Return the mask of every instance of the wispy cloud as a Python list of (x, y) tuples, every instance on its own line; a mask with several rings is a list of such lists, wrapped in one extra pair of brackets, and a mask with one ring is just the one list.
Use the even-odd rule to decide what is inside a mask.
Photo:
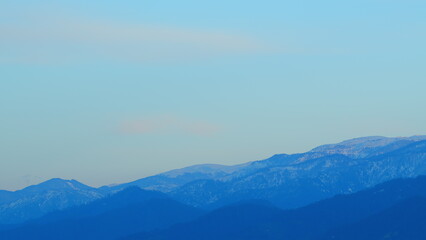
[(17, 23), (12, 21), (0, 24), (0, 49), (3, 53), (0, 61), (7, 62), (21, 61), (26, 62), (62, 62), (101, 59), (124, 61), (150, 61), (177, 60), (224, 55), (257, 53), (266, 51), (267, 46), (254, 38), (232, 33), (185, 28), (173, 26), (167, 26), (140, 24), (102, 20), (86, 19), (77, 17), (47, 16), (35, 16), (24, 23)]
[(153, 134), (157, 135), (180, 134), (203, 136), (210, 136), (218, 133), (222, 128), (218, 125), (207, 121), (195, 120), (168, 115), (162, 116), (147, 117), (133, 120), (129, 120), (123, 121), (120, 125), (120, 132), (126, 134), (133, 134), (148, 135)]

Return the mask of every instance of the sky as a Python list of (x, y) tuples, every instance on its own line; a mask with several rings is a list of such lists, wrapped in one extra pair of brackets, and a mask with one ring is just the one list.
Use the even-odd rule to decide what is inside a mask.
[(93, 187), (131, 181), (168, 170), (196, 164), (213, 163), (230, 165), (267, 158), (274, 154), (305, 152), (316, 146), (362, 136), (409, 136), (426, 134), (426, 13), (426, 2), (422, 0), (368, 0), (348, 1), (326, 0), (205, 1), (185, 0), (178, 1), (104, 0), (100, 1), (72, 0), (52, 1), (44, 0), (0, 1), (0, 189), (14, 190), (55, 177), (78, 180)]

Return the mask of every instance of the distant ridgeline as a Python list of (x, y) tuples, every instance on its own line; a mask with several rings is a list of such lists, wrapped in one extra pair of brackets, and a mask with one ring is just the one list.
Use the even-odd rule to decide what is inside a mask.
[(171, 171), (124, 184), (93, 188), (73, 180), (54, 179), (16, 191), (0, 191), (0, 239), (188, 239), (325, 239), (426, 239), (426, 178), (420, 175), (426, 175), (426, 135), (404, 138), (366, 137), (318, 147), (306, 153), (288, 155), (280, 154), (267, 159), (233, 166), (213, 165), (198, 165)]

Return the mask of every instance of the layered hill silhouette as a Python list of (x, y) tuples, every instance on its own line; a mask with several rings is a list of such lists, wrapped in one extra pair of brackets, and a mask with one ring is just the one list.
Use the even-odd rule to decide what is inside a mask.
[(176, 225), (166, 230), (150, 232), (144, 232), (123, 238), (129, 240), (202, 239), (206, 240), (215, 239), (284, 239), (288, 240), (357, 239), (425, 239), (426, 201), (426, 175), (413, 179), (400, 179), (381, 184), (373, 188), (349, 195), (341, 195), (309, 205), (305, 207), (293, 210), (284, 210), (271, 206), (266, 205), (242, 203), (232, 205), (215, 210), (193, 221)]
[(60, 239), (65, 240), (70, 239), (114, 239), (141, 231), (147, 231), (165, 228), (177, 223), (192, 220), (201, 215), (203, 211), (180, 203), (173, 200), (158, 192), (148, 191), (135, 187), (131, 187), (106, 198), (98, 200), (89, 204), (60, 211), (49, 214), (41, 218), (26, 223), (13, 229), (0, 232), (0, 239)]
[(355, 223), (347, 225), (331, 231), (320, 240), (374, 240), (379, 239), (402, 240), (423, 240), (426, 236), (426, 197), (413, 197), (397, 204), (381, 212)]
[(94, 188), (72, 180), (53, 179), (18, 191), (0, 191), (0, 239), (151, 239), (276, 239), (299, 240), (364, 239), (422, 239), (424, 234), (426, 187), (426, 173), (426, 137), (418, 136), (407, 138), (368, 137), (345, 141), (341, 143), (321, 146), (305, 153), (295, 154), (278, 154), (268, 159), (233, 166), (211, 165), (199, 165), (175, 170), (127, 183), (108, 187)]
[[(0, 191), (0, 230), (10, 228), (28, 221), (41, 221), (40, 217), (45, 216), (43, 221), (47, 222), (49, 218), (56, 222), (55, 215), (57, 210), (62, 210), (89, 204), (105, 197), (110, 196), (126, 188), (134, 186), (149, 190), (158, 190), (170, 198), (189, 206), (212, 210), (243, 201), (254, 200), (265, 200), (282, 209), (295, 209), (340, 194), (348, 194), (363, 190), (393, 179), (412, 177), (426, 174), (426, 136), (416, 136), (405, 138), (367, 137), (348, 140), (340, 143), (320, 146), (306, 153), (294, 154), (278, 154), (268, 159), (232, 166), (227, 166), (211, 164), (191, 166), (186, 168), (174, 170), (127, 183), (97, 188), (87, 186), (74, 180), (55, 179), (17, 191)], [(67, 215), (63, 211), (60, 215)], [(96, 211), (91, 215), (97, 215)], [(80, 212), (91, 212), (85, 210)]]
[(70, 207), (66, 209), (52, 212), (47, 214), (40, 218), (31, 220), (25, 223), (27, 224), (32, 223), (41, 224), (53, 222), (60, 220), (67, 219), (82, 219), (80, 218), (95, 216), (111, 210), (122, 208), (126, 207), (130, 205), (148, 201), (154, 199), (167, 199), (169, 198), (166, 194), (156, 191), (143, 190), (137, 187), (129, 187), (117, 193), (94, 201), (83, 205)]
[(304, 207), (292, 210), (283, 210), (265, 202), (253, 201), (237, 203), (208, 212), (203, 211), (180, 203), (159, 192), (142, 190), (138, 188), (130, 188), (111, 196), (80, 207), (75, 207), (53, 213), (10, 230), (0, 232), (0, 239), (10, 240), (25, 239), (129, 239), (149, 240), (172, 239), (267, 239), (310, 240), (347, 239), (424, 239), (426, 218), (426, 175), (411, 179), (396, 179), (356, 193), (336, 196)]

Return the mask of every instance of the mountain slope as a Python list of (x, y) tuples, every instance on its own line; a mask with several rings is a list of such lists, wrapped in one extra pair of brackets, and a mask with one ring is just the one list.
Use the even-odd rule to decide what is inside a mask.
[(228, 166), (215, 164), (203, 164), (201, 165), (196, 165), (180, 169), (172, 170), (167, 172), (152, 176), (144, 178), (131, 182), (117, 185), (113, 186), (105, 186), (100, 188), (109, 191), (115, 191), (123, 189), (130, 186), (136, 186), (145, 189), (149, 190), (153, 190), (165, 192), (169, 192), (173, 190), (190, 182), (202, 179), (217, 179), (226, 176), (240, 168), (246, 164), (232, 166)]
[(196, 220), (189, 223), (178, 224), (166, 230), (149, 233), (140, 233), (122, 239), (125, 240), (134, 240), (145, 239), (154, 240), (177, 239), (201, 239), (205, 240), (228, 239), (240, 240), (277, 239), (278, 235), (274, 231), (268, 233), (267, 229), (274, 229), (271, 225), (273, 226), (279, 223), (283, 210), (270, 206), (251, 204), (237, 204), (232, 206), (222, 208), (203, 216)]
[(305, 154), (286, 155), (263, 161), (253, 163), (222, 179), (210, 180), (200, 180), (189, 183), (169, 193), (175, 198), (190, 205), (206, 207), (219, 207), (230, 203), (247, 199), (262, 199), (267, 200), (282, 208), (293, 208), (298, 207), (339, 194), (345, 194), (358, 191), (392, 179), (417, 176), (426, 174), (426, 141), (416, 141), (393, 151), (365, 158), (359, 158), (355, 159), (341, 154), (328, 155), (322, 156), (322, 154), (309, 152)]
[(370, 157), (386, 153), (401, 148), (418, 141), (426, 140), (426, 136), (415, 136), (413, 137), (399, 137), (395, 138), (379, 137), (367, 137), (352, 139), (335, 144), (331, 144), (320, 146), (306, 153), (300, 154), (278, 154), (268, 159), (231, 166), (227, 166), (215, 164), (208, 164), (196, 165), (180, 169), (170, 171), (141, 179), (131, 182), (108, 187), (109, 186), (102, 187), (106, 190), (114, 191), (123, 189), (130, 186), (137, 186), (144, 189), (171, 192), (188, 183), (201, 180), (216, 180), (225, 181), (245, 176), (254, 173), (263, 168), (278, 166), (289, 166), (309, 160), (327, 156), (342, 155), (352, 159)]
[(426, 147), (424, 143), (425, 135), (406, 138), (368, 137), (349, 140), (340, 143), (321, 146), (306, 153), (294, 154), (278, 154), (268, 159), (234, 166), (228, 166), (209, 164), (192, 166), (167, 172), (135, 181), (110, 187), (104, 187), (97, 189), (86, 186), (74, 180), (53, 179), (38, 185), (32, 186), (16, 192), (0, 191), (0, 224), (15, 224), (39, 217), (49, 212), (87, 203), (131, 186), (138, 186), (145, 189), (159, 190), (168, 193), (178, 200), (187, 204), (207, 208), (215, 208), (243, 200), (252, 199), (262, 199), (267, 200), (282, 208), (296, 208), (338, 194), (352, 193), (391, 179), (405, 177), (414, 177), (426, 173)]
[(202, 211), (182, 204), (168, 198), (164, 197), (164, 195), (135, 188), (131, 188), (118, 193), (110, 197), (96, 201), (88, 205), (62, 211), (52, 217), (47, 216), (39, 220), (34, 221), (12, 230), (0, 232), (0, 239), (8, 240), (27, 239), (45, 239), (43, 240), (56, 239), (68, 240), (75, 239), (114, 239), (135, 233), (141, 231), (148, 231), (158, 229), (165, 228), (177, 223), (192, 220), (201, 215)]
[(375, 156), (396, 150), (403, 147), (415, 142), (420, 141), (426, 140), (426, 136), (401, 137), (391, 138), (377, 136), (371, 137), (365, 137), (348, 140), (344, 141), (340, 143), (334, 144), (323, 145), (313, 149), (309, 152), (332, 154), (340, 154), (345, 155), (349, 157), (356, 158), (363, 158)]
[(424, 240), (426, 236), (426, 197), (416, 197), (401, 202), (379, 213), (362, 220), (356, 223), (333, 230), (320, 239), (322, 240), (374, 240), (378, 239), (401, 240)]
[(42, 224), (65, 220), (78, 219), (95, 216), (112, 210), (126, 207), (133, 204), (149, 201), (153, 199), (165, 199), (169, 198), (166, 194), (156, 191), (143, 190), (137, 187), (129, 187), (112, 195), (105, 197), (83, 205), (75, 206), (62, 210), (54, 211), (47, 214), (40, 218), (29, 221), (25, 224)]
[(75, 180), (52, 179), (40, 184), (31, 186), (15, 192), (9, 192), (7, 199), (3, 198), (0, 205), (0, 224), (12, 224), (21, 223), (30, 219), (37, 218), (49, 212), (60, 209), (64, 209), (68, 207), (87, 203), (104, 196), (104, 193), (95, 188), (87, 186)]
[[(151, 240), (174, 239), (184, 239), (188, 240), (197, 239), (270, 239), (303, 240), (316, 240), (331, 230), (360, 221), (394, 206), (402, 201), (418, 197), (426, 197), (426, 175), (413, 179), (400, 179), (391, 181), (363, 191), (347, 195), (341, 195), (312, 204), (305, 207), (293, 210), (283, 210), (269, 206), (240, 204), (233, 205), (216, 210), (196, 220), (174, 226), (166, 230), (140, 234), (129, 237), (128, 239)], [(380, 227), (381, 221), (376, 222)]]

